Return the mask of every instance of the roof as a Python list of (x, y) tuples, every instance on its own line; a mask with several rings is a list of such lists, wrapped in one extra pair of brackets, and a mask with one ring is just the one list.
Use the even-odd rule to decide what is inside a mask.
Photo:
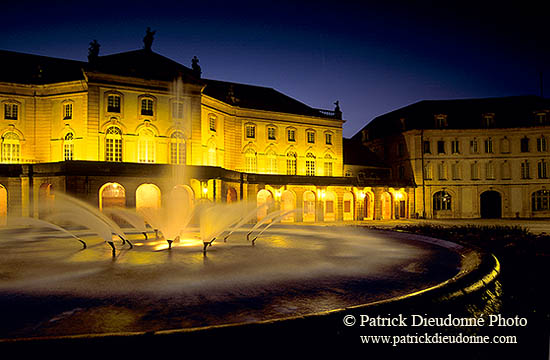
[(312, 108), (272, 88), (222, 81), (207, 79), (203, 79), (207, 85), (203, 91), (205, 94), (223, 102), (243, 108), (271, 111), (318, 117), (332, 117), (322, 113), (319, 109)]
[(31, 54), (27, 54), (9, 51), (0, 50), (0, 62), (3, 66), (0, 66), (0, 81), (24, 84), (44, 84), (85, 79), (81, 70), (88, 64), (85, 62), (49, 57)]
[(488, 98), (445, 100), (426, 100), (415, 103), (377, 117), (365, 126), (361, 131), (354, 135), (352, 139), (361, 139), (363, 130), (368, 130), (370, 139), (381, 137), (414, 129), (437, 129), (435, 117), (440, 114), (446, 116), (446, 129), (468, 129), (487, 128), (483, 121), (484, 114), (494, 114), (494, 122), (491, 128), (507, 128), (531, 126), (537, 126), (536, 113), (542, 111), (550, 112), (550, 99), (532, 95), (518, 96)]
[(377, 157), (375, 153), (370, 150), (359, 141), (355, 139), (351, 139), (343, 138), (343, 161), (344, 165), (355, 165), (377, 167), (387, 167), (387, 165)]

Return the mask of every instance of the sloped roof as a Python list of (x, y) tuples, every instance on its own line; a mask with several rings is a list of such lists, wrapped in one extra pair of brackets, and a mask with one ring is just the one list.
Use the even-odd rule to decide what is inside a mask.
[(535, 116), (538, 111), (550, 111), (550, 99), (532, 95), (518, 96), (487, 98), (447, 100), (426, 100), (415, 103), (377, 117), (365, 126), (361, 131), (354, 135), (352, 139), (361, 139), (362, 130), (368, 129), (370, 138), (381, 137), (413, 129), (436, 129), (435, 116), (441, 114), (446, 115), (448, 129), (471, 129), (484, 128), (483, 118), (484, 114), (494, 114), (494, 124), (491, 128), (511, 128), (537, 125)]
[(0, 50), (0, 81), (24, 84), (44, 84), (77, 80), (82, 80), (84, 77), (81, 69), (87, 66), (86, 62), (49, 57), (31, 54)]
[(387, 165), (375, 155), (375, 153), (370, 150), (359, 141), (355, 139), (351, 139), (343, 138), (343, 163), (346, 165), (356, 165), (378, 167), (387, 167)]
[(203, 79), (207, 85), (203, 91), (205, 94), (223, 102), (243, 108), (272, 111), (278, 112), (320, 117), (327, 117), (318, 110), (310, 107), (272, 88), (222, 81), (207, 79)]

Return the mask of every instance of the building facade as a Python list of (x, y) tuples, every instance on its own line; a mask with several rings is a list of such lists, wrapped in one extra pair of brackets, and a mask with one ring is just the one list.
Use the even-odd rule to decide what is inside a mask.
[(354, 176), (344, 176), (342, 127), (344, 122), (338, 105), (334, 110), (314, 109), (271, 88), (204, 79), (196, 57), (189, 68), (152, 51), (149, 42), (144, 49), (99, 57), (97, 44), (92, 43), (88, 63), (0, 50), (0, 101), (1, 111), (0, 218), (4, 223), (8, 215), (43, 217), (55, 207), (55, 191), (67, 192), (101, 208), (108, 206), (123, 206), (137, 209), (162, 206), (163, 199), (177, 191), (184, 193), (191, 206), (201, 200), (224, 202), (245, 200), (272, 204), (268, 211), (296, 209), (284, 221), (328, 221), (387, 218), (409, 215), (409, 210), (397, 212), (391, 200), (397, 193), (406, 200), (412, 190), (389, 178), (361, 182)]
[(422, 101), (376, 118), (353, 137), (380, 157), (398, 178), (410, 180), (416, 185), (414, 212), (415, 216), (430, 218), (539, 218), (550, 217), (550, 100), (535, 96), (512, 97), (462, 100), (432, 101)]

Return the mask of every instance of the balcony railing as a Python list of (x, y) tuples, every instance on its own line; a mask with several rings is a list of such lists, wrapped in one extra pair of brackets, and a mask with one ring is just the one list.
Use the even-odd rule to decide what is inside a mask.
[(333, 118), (340, 119), (342, 118), (342, 114), (340, 111), (321, 109), (314, 109), (322, 115), (328, 117)]

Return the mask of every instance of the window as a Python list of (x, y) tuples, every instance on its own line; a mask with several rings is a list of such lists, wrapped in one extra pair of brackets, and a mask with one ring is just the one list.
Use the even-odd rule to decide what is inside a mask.
[(523, 152), (529, 152), (529, 138), (525, 137), (520, 140), (520, 151)]
[(252, 149), (249, 148), (245, 153), (245, 162), (246, 172), (253, 173), (257, 172), (257, 161), (256, 152)]
[(501, 165), (501, 174), (502, 179), (511, 179), (511, 168), (510, 163), (506, 160), (504, 160)]
[(16, 163), (20, 161), (21, 146), (19, 137), (16, 133), (12, 132), (7, 132), (2, 138), (2, 142), (1, 157), (2, 163)]
[(489, 138), (484, 141), (485, 149), (485, 153), (493, 153), (493, 143), (492, 138)]
[(209, 127), (210, 131), (216, 131), (216, 116), (212, 115), (209, 118)]
[(276, 128), (272, 126), (268, 126), (270, 127), (267, 127), (267, 134), (268, 140), (276, 140)]
[(476, 161), (474, 161), (471, 165), (471, 178), (472, 180), (476, 180), (480, 179), (479, 170), (479, 163)]
[(70, 132), (65, 135), (63, 145), (63, 157), (65, 161), (69, 161), (73, 160), (74, 146), (73, 140), (74, 138), (74, 134)]
[(63, 118), (64, 120), (68, 120), (72, 119), (73, 108), (73, 104), (72, 103), (68, 103), (63, 105)]
[(112, 126), (107, 129), (106, 133), (105, 146), (105, 157), (106, 161), (122, 162), (122, 132), (117, 126)]
[(478, 143), (477, 139), (474, 139), (470, 141), (470, 153), (475, 154), (479, 153), (478, 152)]
[(459, 154), (460, 152), (460, 144), (459, 140), (455, 140), (451, 141), (451, 148), (452, 154)]
[(445, 191), (438, 191), (440, 192), (436, 192), (433, 196), (433, 210), (438, 211), (447, 210), (451, 210), (451, 206), (452, 198), (450, 194)]
[(445, 115), (436, 115), (435, 118), (435, 122), (436, 128), (446, 128), (447, 126), (447, 116)]
[(501, 141), (501, 153), (509, 153), (510, 151), (510, 140), (506, 137), (504, 137)]
[(207, 165), (210, 166), (217, 166), (217, 146), (214, 138), (212, 137), (209, 141), (207, 145)]
[(538, 178), (540, 179), (544, 179), (548, 178), (548, 174), (547, 171), (548, 165), (547, 161), (543, 159), (544, 160), (540, 160), (537, 165), (538, 165)]
[(443, 140), (439, 140), (438, 142), (437, 140), (437, 148), (438, 154), (445, 154), (445, 142)]
[(170, 164), (186, 164), (186, 145), (184, 135), (182, 131), (176, 131), (171, 134), (170, 143)]
[(287, 165), (287, 175), (296, 175), (297, 173), (297, 156), (295, 152), (291, 152), (287, 153), (287, 161), (286, 159)]
[(537, 113), (535, 119), (536, 117), (536, 124), (539, 125), (543, 125), (547, 124), (548, 118), (546, 113)]
[(5, 120), (17, 120), (18, 118), (18, 104), (9, 103), (5, 103), (7, 104), (4, 104), (4, 116)]
[(121, 111), (121, 97), (118, 95), (108, 95), (108, 100), (107, 111), (113, 113), (120, 113)]
[(172, 118), (175, 119), (183, 119), (184, 115), (184, 104), (181, 102), (172, 102)]
[(315, 143), (315, 132), (311, 131), (307, 131), (307, 143)]
[(405, 170), (404, 166), (400, 165), (398, 168), (398, 178), (400, 179), (404, 179), (405, 177)]
[(324, 158), (324, 175), (327, 176), (333, 176), (333, 160), (331, 155), (330, 154), (326, 154)]
[(532, 195), (532, 210), (535, 211), (546, 211), (550, 210), (550, 191), (548, 190), (538, 190), (540, 191), (533, 192)]
[(267, 173), (272, 174), (276, 174), (277, 172), (277, 157), (276, 153), (272, 150), (269, 150), (266, 155), (266, 167)]
[(153, 116), (153, 100), (151, 99), (142, 99), (141, 102), (141, 115), (149, 116)]
[(547, 141), (545, 137), (544, 136), (540, 136), (542, 137), (537, 138), (537, 151), (540, 152), (546, 152), (547, 150)]
[(521, 163), (521, 178), (524, 179), (529, 179), (530, 177), (530, 165), (528, 160), (526, 160)]
[(330, 133), (325, 133), (325, 141), (326, 145), (332, 145), (332, 134)]
[(451, 164), (452, 179), (455, 180), (460, 180), (461, 178), (461, 166), (459, 162), (456, 162)]
[(424, 154), (431, 154), (430, 141), (428, 140), (424, 140), (423, 143), (423, 150)]
[(428, 161), (425, 165), (424, 172), (424, 176), (426, 180), (431, 180), (433, 177), (433, 167), (431, 163), (429, 162)]
[(403, 143), (398, 143), (397, 145), (397, 149), (398, 157), (403, 157), (405, 153), (405, 147)]
[(486, 179), (495, 179), (495, 170), (494, 163), (491, 161), (490, 161), (486, 163)]
[(484, 114), (482, 117), (482, 125), (487, 128), (489, 128), (494, 127), (495, 123), (494, 114)]
[(255, 139), (255, 132), (256, 128), (255, 125), (248, 124), (250, 125), (246, 125), (245, 130), (246, 128), (246, 138), (251, 139)]
[(316, 175), (315, 162), (315, 156), (311, 153), (307, 153), (306, 156), (306, 176), (314, 176)]
[(295, 142), (295, 134), (296, 130), (294, 129), (288, 129), (287, 132), (287, 137), (289, 142)]
[(446, 162), (440, 162), (438, 165), (438, 179), (441, 180), (446, 180), (447, 178), (447, 167), (445, 163)]

